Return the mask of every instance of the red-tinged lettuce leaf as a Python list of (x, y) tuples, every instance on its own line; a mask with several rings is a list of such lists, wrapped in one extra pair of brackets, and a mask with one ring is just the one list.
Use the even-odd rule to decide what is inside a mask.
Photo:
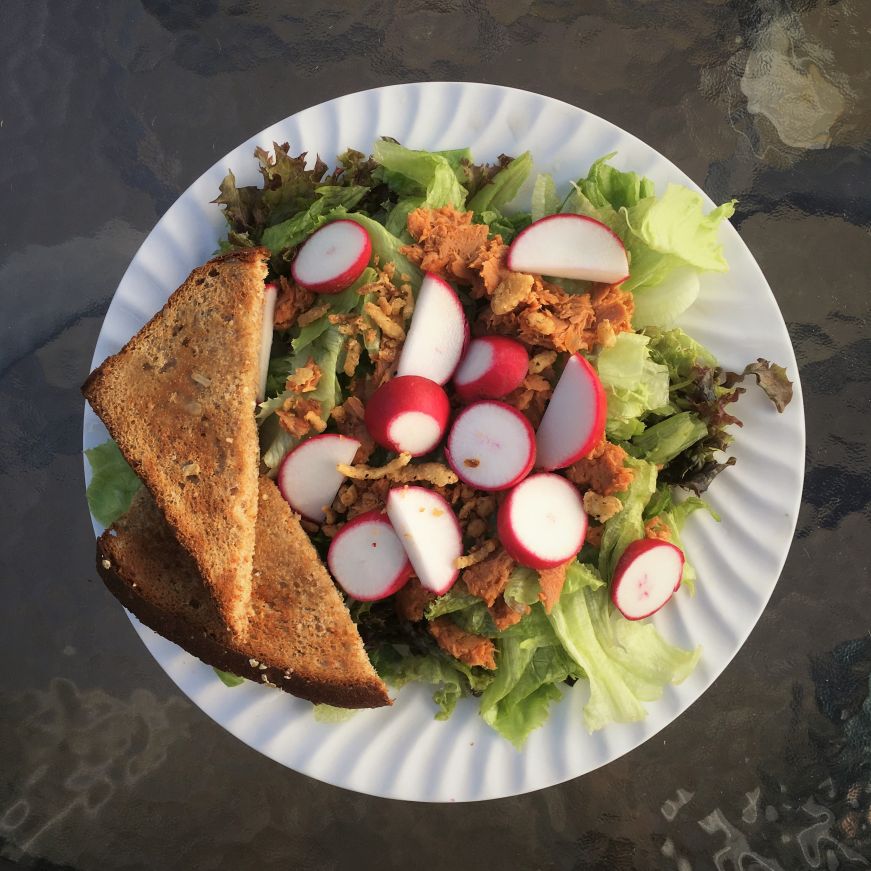
[(778, 412), (782, 413), (793, 397), (793, 384), (788, 378), (785, 368), (759, 357), (756, 362), (747, 365), (742, 373), (728, 373), (724, 383), (727, 387), (739, 383), (747, 376), (754, 376), (758, 384), (775, 406)]
[[(326, 165), (318, 156), (312, 169), (306, 169), (307, 152), (291, 157), (289, 144), (273, 143), (273, 153), (259, 147), (254, 150), (263, 181), (261, 186), (237, 186), (234, 173), (230, 170), (220, 184), (219, 195), (214, 202), (224, 207), (225, 217), (232, 233), (241, 235), (244, 242), (257, 245), (264, 229), (306, 209), (316, 199), (316, 190), (321, 184), (327, 169)], [(236, 245), (239, 237), (230, 239), (231, 244)]]

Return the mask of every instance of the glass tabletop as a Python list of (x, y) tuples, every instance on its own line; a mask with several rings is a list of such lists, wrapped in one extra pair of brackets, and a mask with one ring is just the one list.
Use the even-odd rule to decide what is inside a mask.
[[(867, 62), (871, 10), (861, 3), (622, 3), (592, 6), (555, 2), (254, 4), (244, 2), (34, 3), (0, 7), (0, 172), (4, 207), (0, 278), (0, 519), (6, 623), (0, 639), (0, 867), (84, 869), (406, 867), (412, 862), (428, 868), (745, 869), (861, 868), (871, 864), (871, 590), (870, 352), (867, 277), (871, 272), (871, 90)], [(130, 259), (160, 216), (200, 173), (251, 133), (302, 108), (353, 91), (401, 81), (488, 81), (546, 94), (590, 110), (635, 134), (682, 168), (716, 201), (738, 198), (735, 225), (769, 280), (790, 331), (804, 388), (808, 448), (804, 500), (790, 557), (768, 607), (741, 652), (700, 700), (661, 733), (623, 758), (578, 780), (517, 798), (456, 806), (415, 804), (371, 798), (326, 785), (281, 767), (235, 740), (190, 703), (150, 657), (94, 569), (94, 544), (81, 481), (81, 385), (106, 308)]]

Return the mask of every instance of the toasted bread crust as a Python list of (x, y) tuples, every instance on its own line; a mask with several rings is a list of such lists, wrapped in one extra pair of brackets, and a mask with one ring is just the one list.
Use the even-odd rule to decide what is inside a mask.
[(97, 570), (111, 593), (146, 625), (210, 665), (261, 683), (268, 683), (309, 701), (350, 708), (380, 707), (391, 703), (385, 686), (371, 667), (353, 622), (314, 549), (272, 481), (264, 478), (260, 483), (260, 506), (248, 637), (234, 639), (222, 624), (216, 606), (207, 596), (193, 559), (178, 544), (145, 490), (139, 492), (129, 512), (99, 538), (97, 545)]
[(246, 607), (250, 597), (259, 456), (257, 430), (254, 414), (267, 253), (263, 248), (238, 250), (215, 258), (195, 270), (158, 313), (116, 354), (108, 358), (87, 379), (81, 390), (118, 445), (126, 460), (148, 487), (181, 544), (193, 555), (230, 631), (240, 637), (246, 630)]

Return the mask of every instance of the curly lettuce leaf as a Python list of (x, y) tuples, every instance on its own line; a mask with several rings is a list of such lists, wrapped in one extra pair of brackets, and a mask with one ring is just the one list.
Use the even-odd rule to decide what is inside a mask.
[(531, 220), (534, 222), (559, 211), (561, 203), (553, 177), (549, 174), (539, 174), (536, 178), (531, 197)]
[(395, 192), (401, 197), (411, 196), (420, 197), (429, 208), (452, 206), (460, 211), (465, 207), (466, 190), (460, 183), (453, 165), (459, 166), (460, 157), (452, 160), (440, 153), (406, 148), (391, 140), (382, 139), (375, 143), (373, 155), (381, 168), (375, 173)]
[[(622, 288), (635, 292), (638, 309), (637, 326), (669, 324), (694, 302), (698, 292), (696, 284), (687, 278), (674, 278), (673, 273), (688, 269), (695, 271), (724, 271), (728, 269), (719, 239), (719, 226), (734, 213), (734, 201), (727, 202), (706, 215), (703, 211), (703, 198), (698, 193), (680, 185), (669, 185), (661, 196), (656, 196), (653, 182), (633, 172), (622, 172), (607, 162), (615, 155), (609, 154), (594, 162), (585, 178), (577, 181), (559, 211), (587, 215), (604, 223), (619, 235), (626, 247), (630, 263), (630, 275)], [(671, 286), (654, 294), (649, 291), (671, 278)]]
[(97, 521), (107, 527), (128, 510), (134, 496), (143, 484), (127, 463), (113, 439), (100, 445), (86, 450), (85, 453), (92, 471), (92, 477), (87, 489), (86, 495), (90, 511)]
[(533, 163), (531, 152), (527, 151), (510, 161), (506, 165), (493, 175), (492, 179), (485, 185), (469, 200), (467, 208), (477, 214), (481, 214), (488, 211), (502, 211), (516, 196), (531, 171)]
[(314, 232), (339, 212), (343, 217), (345, 211), (355, 207), (368, 192), (368, 188), (361, 186), (344, 186), (330, 185), (318, 187), (315, 192), (316, 198), (308, 208), (279, 223), (268, 227), (262, 232), (261, 243), (276, 255), (298, 246)]
[(771, 401), (779, 413), (783, 412), (793, 397), (793, 384), (788, 378), (785, 368), (759, 357), (755, 362), (747, 365), (742, 373), (728, 373), (725, 382), (725, 386), (730, 387), (738, 383), (748, 376), (754, 376), (757, 384)]
[(218, 197), (213, 201), (223, 207), (225, 218), (231, 230), (256, 244), (260, 241), (264, 229), (308, 208), (316, 198), (316, 190), (320, 185), (328, 167), (317, 157), (312, 169), (306, 169), (307, 152), (291, 157), (288, 143), (273, 143), (272, 154), (260, 147), (254, 149), (262, 179), (262, 186), (237, 186), (234, 174), (230, 171), (220, 184)]
[(633, 469), (635, 474), (629, 488), (618, 496), (625, 507), (605, 523), (599, 554), (598, 572), (604, 580), (610, 580), (617, 562), (629, 544), (644, 537), (643, 513), (656, 488), (657, 471), (655, 466), (651, 463), (627, 457), (625, 463)]
[(661, 283), (651, 287), (638, 288), (633, 292), (634, 308), (632, 316), (632, 327), (637, 330), (652, 325), (669, 326), (687, 309), (696, 301), (700, 292), (700, 283), (697, 272), (689, 267), (679, 267), (665, 277)]
[(625, 332), (618, 335), (614, 344), (609, 348), (605, 348), (598, 354), (595, 363), (599, 377), (606, 391), (607, 401), (606, 433), (610, 439), (626, 440), (644, 430), (643, 416), (652, 411), (667, 411), (669, 404), (669, 374), (666, 366), (653, 360), (648, 349), (649, 337), (631, 332)]
[(423, 655), (410, 653), (388, 644), (382, 644), (370, 653), (370, 659), (379, 676), (387, 683), (398, 689), (411, 681), (435, 686), (433, 699), (438, 708), (435, 719), (446, 720), (451, 716), (459, 699), (475, 692), (483, 691), (492, 679), (492, 675), (484, 672), (480, 669), (471, 669), (456, 661), (437, 654)]
[[(567, 584), (548, 618), (563, 648), (590, 682), (590, 697), (584, 709), (585, 724), (590, 733), (615, 722), (635, 722), (647, 716), (643, 703), (659, 699), (666, 685), (680, 683), (693, 671), (701, 650), (686, 651), (665, 642), (652, 624), (641, 621), (627, 621), (612, 607), (605, 586)], [(585, 567), (588, 574), (595, 576), (595, 569)]]

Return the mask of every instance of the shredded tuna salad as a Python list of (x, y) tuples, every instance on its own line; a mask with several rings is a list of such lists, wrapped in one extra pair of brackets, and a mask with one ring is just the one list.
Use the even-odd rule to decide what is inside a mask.
[[(682, 550), (681, 531), (692, 512), (708, 509), (701, 496), (718, 474), (731, 466), (729, 426), (741, 424), (731, 409), (751, 375), (782, 412), (792, 393), (785, 370), (760, 358), (738, 374), (723, 371), (712, 354), (674, 324), (705, 286), (696, 276), (728, 269), (719, 240), (720, 225), (734, 213), (733, 201), (707, 212), (701, 195), (674, 184), (658, 192), (651, 181), (616, 165), (616, 155), (603, 156), (561, 189), (548, 174), (533, 175), (533, 155), (501, 156), (494, 164), (476, 163), (467, 149), (433, 152), (408, 149), (391, 139), (381, 139), (370, 156), (349, 148), (333, 168), (275, 143), (272, 152), (256, 149), (262, 184), (242, 187), (229, 172), (217, 196), (229, 228), (221, 249), (262, 245), (271, 252), (269, 281), (278, 286), (266, 398), (258, 407), (263, 465), (273, 475), (292, 449), (319, 433), (340, 433), (361, 443), (352, 462), (338, 465), (343, 480), (322, 521), (302, 521), (323, 559), (344, 525), (367, 512), (385, 512), (390, 490), (413, 484), (443, 496), (458, 522), (463, 541), (456, 582), (438, 596), (414, 572), (398, 590), (374, 602), (345, 597), (377, 671), (394, 688), (417, 681), (433, 686), (434, 716), (446, 720), (462, 697), (475, 696), (483, 720), (519, 747), (577, 680), (590, 683), (583, 724), (591, 731), (644, 718), (647, 704), (692, 673), (701, 651), (673, 647), (648, 620), (626, 619), (614, 602), (613, 587), (623, 554), (638, 540), (666, 542)], [(607, 400), (603, 430), (590, 450), (554, 472), (574, 487), (588, 523), (580, 552), (558, 565), (534, 570), (514, 559), (500, 537), (496, 521), (509, 490), (478, 490), (458, 477), (441, 443), (423, 457), (384, 448), (366, 426), (366, 407), (379, 389), (395, 378), (425, 273), (447, 281), (461, 303), (472, 337), (505, 336), (523, 343), (529, 363), (510, 392), (498, 397), (538, 429), (570, 356), (579, 354), (591, 366)], [(607, 226), (625, 247), (629, 276), (613, 284), (511, 270), (510, 245), (530, 224), (552, 215), (583, 215)], [(371, 259), (353, 283), (338, 293), (312, 293), (293, 280), (292, 265), (302, 245), (317, 231), (339, 218), (359, 223), (371, 241)], [(691, 596), (699, 579), (687, 560), (674, 596)], [(445, 386), (453, 420), (466, 404), (449, 381)]]

